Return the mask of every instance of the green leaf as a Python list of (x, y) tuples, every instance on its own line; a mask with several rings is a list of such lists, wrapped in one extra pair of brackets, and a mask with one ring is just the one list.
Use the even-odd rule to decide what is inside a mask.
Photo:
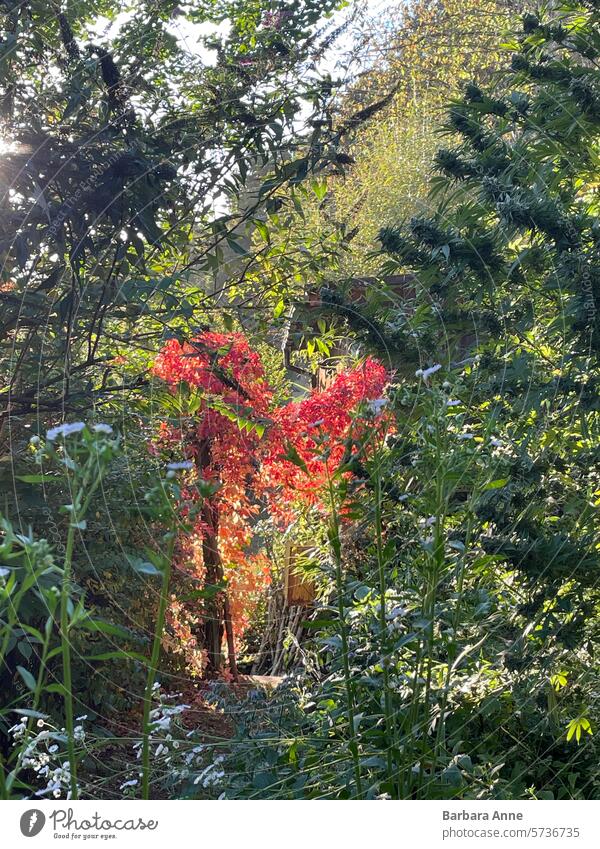
[(258, 789), (267, 789), (272, 785), (276, 785), (277, 781), (277, 776), (271, 772), (261, 771), (255, 773), (253, 777), (253, 786)]
[(134, 635), (124, 627), (96, 618), (88, 618), (81, 621), (79, 627), (91, 632), (98, 632), (112, 636), (118, 637), (125, 639), (131, 640)]
[(31, 656), (32, 652), (32, 648), (29, 642), (25, 641), (21, 641), (17, 643), (17, 648), (22, 656), (27, 660), (29, 660)]
[(315, 180), (311, 183), (311, 187), (316, 197), (321, 202), (325, 197), (327, 193), (327, 184), (326, 180)]
[(314, 340), (319, 351), (326, 356), (329, 356), (330, 352), (330, 347), (325, 341), (318, 337)]
[(288, 443), (287, 448), (286, 454), (282, 455), (282, 459), (286, 459), (302, 469), (308, 475), (308, 468), (305, 462), (298, 452), (296, 448), (290, 443)]
[(32, 717), (30, 718), (47, 719), (49, 714), (45, 714), (35, 710), (29, 709), (15, 709), (13, 712), (23, 716)]
[(510, 478), (504, 478), (502, 479), (497, 479), (487, 483), (483, 488), (483, 491), (498, 489), (504, 487), (508, 482)]
[(383, 757), (379, 756), (369, 756), (360, 760), (360, 765), (367, 768), (371, 767), (376, 768), (385, 767), (386, 761)]
[(220, 583), (208, 585), (201, 589), (192, 591), (180, 597), (183, 600), (189, 601), (197, 599), (209, 599), (213, 598), (221, 592), (225, 590), (226, 586), (225, 581)]
[(63, 696), (66, 694), (66, 689), (63, 684), (59, 683), (53, 683), (45, 686), (44, 691), (52, 693), (56, 693)]
[(127, 558), (133, 570), (138, 574), (152, 576), (160, 576), (162, 573), (160, 569), (153, 563), (147, 560), (131, 556)]
[(235, 239), (230, 237), (231, 238), (227, 238), (227, 243), (233, 252), (241, 256), (247, 256), (249, 253), (248, 249), (242, 245), (239, 244)]
[(32, 674), (28, 670), (21, 666), (17, 666), (16, 668), (18, 672), (28, 689), (34, 692), (36, 688), (36, 682)]
[(461, 772), (456, 764), (453, 764), (442, 771), (442, 781), (455, 787), (461, 786), (463, 781)]
[(567, 730), (567, 741), (569, 741), (575, 736), (576, 741), (579, 745), (581, 738), (583, 730), (590, 735), (593, 734), (589, 720), (585, 717), (579, 717), (570, 721)]
[(119, 660), (126, 659), (131, 659), (136, 660), (144, 664), (148, 664), (148, 659), (140, 653), (131, 651), (119, 650), (117, 651), (109, 651), (93, 655), (86, 656), (85, 660), (94, 660), (94, 661), (115, 659)]
[(261, 236), (265, 242), (270, 243), (270, 235), (269, 230), (266, 224), (262, 221), (258, 220), (254, 220), (253, 222), (256, 229)]

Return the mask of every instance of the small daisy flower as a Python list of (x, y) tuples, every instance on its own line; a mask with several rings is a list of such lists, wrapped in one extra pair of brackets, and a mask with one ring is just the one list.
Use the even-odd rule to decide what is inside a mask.
[(442, 368), (441, 364), (437, 364), (425, 369), (418, 369), (415, 373), (415, 377), (421, 377), (427, 383), (428, 378), (434, 374)]
[(80, 433), (86, 426), (84, 422), (76, 422), (72, 423), (68, 423), (52, 428), (47, 432), (46, 437), (48, 441), (55, 441), (59, 436), (66, 437), (73, 434)]

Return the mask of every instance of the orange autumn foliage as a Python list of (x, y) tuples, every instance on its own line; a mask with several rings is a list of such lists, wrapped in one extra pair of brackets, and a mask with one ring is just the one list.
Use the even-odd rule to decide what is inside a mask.
[[(205, 499), (211, 505), (194, 519), (192, 533), (181, 537), (178, 546), (178, 567), (201, 584), (206, 580), (205, 543), (214, 536), (226, 583), (234, 635), (237, 642), (247, 628), (253, 611), (270, 578), (268, 561), (261, 551), (252, 551), (254, 528), (260, 515), (271, 515), (281, 525), (291, 522), (294, 503), (318, 507), (323, 486), (344, 457), (345, 441), (352, 425), (352, 413), (361, 403), (380, 397), (388, 378), (384, 366), (372, 359), (338, 375), (330, 387), (322, 392), (313, 392), (303, 400), (276, 407), (260, 356), (251, 349), (243, 334), (206, 332), (183, 344), (173, 339), (167, 342), (154, 363), (154, 373), (174, 389), (182, 384), (196, 394), (193, 417), (176, 427), (161, 423), (152, 449), (194, 462), (183, 481), (186, 499)], [(319, 454), (317, 434), (328, 438), (329, 448), (326, 459)], [(188, 641), (189, 633), (179, 625), (183, 637)]]

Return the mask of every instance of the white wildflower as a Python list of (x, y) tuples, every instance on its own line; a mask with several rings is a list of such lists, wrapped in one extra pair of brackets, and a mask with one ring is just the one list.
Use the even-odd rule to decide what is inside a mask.
[(434, 374), (442, 368), (441, 364), (437, 364), (425, 369), (418, 369), (415, 373), (415, 377), (420, 377), (426, 382), (430, 376)]
[(15, 741), (19, 739), (24, 736), (26, 730), (27, 724), (25, 719), (23, 718), (20, 722), (8, 729), (8, 733), (13, 735)]
[(220, 766), (224, 760), (224, 756), (220, 755), (220, 756), (215, 757), (214, 761), (205, 768), (194, 780), (194, 784), (202, 783), (202, 787), (207, 788), (219, 784), (225, 773), (221, 766)]
[(167, 469), (170, 471), (188, 470), (192, 469), (194, 465), (192, 461), (183, 461), (181, 462), (172, 462), (167, 465)]
[(58, 426), (51, 429), (47, 432), (46, 437), (48, 441), (54, 441), (57, 437), (62, 436), (64, 437), (81, 432), (86, 426), (84, 422), (77, 422), (73, 423), (69, 423)]

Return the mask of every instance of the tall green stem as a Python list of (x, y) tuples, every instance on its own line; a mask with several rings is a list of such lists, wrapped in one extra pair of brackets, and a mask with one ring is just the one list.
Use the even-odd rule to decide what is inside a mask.
[(383, 541), (382, 512), (382, 494), (380, 470), (376, 459), (375, 464), (375, 530), (376, 552), (378, 567), (380, 604), (379, 613), (383, 666), (384, 700), (386, 735), (386, 753), (388, 780), (391, 788), (394, 782), (393, 752), (392, 748), (395, 743), (395, 727), (389, 682), (389, 667), (390, 661), (386, 638), (387, 632), (386, 609), (386, 583)]
[[(445, 481), (445, 472), (442, 460), (442, 449), (439, 422), (436, 427), (436, 477), (434, 513), (435, 519), (432, 551), (430, 557), (430, 565), (426, 581), (426, 589), (424, 605), (424, 616), (428, 623), (426, 651), (423, 656), (423, 662), (426, 666), (426, 678), (422, 720), (419, 724), (423, 734), (418, 780), (418, 789), (421, 790), (424, 774), (424, 760), (427, 750), (427, 736), (426, 731), (430, 718), (430, 705), (434, 647), (435, 643), (435, 614), (438, 586), (443, 571), (445, 558), (444, 531), (446, 505), (444, 493)], [(434, 750), (430, 772), (433, 781), (436, 767), (436, 759)]]
[(151, 729), (150, 716), (154, 683), (160, 655), (160, 650), (164, 628), (168, 598), (168, 593), (171, 574), (171, 569), (174, 547), (174, 533), (170, 540), (166, 558), (163, 564), (162, 582), (150, 663), (148, 671), (144, 697), (143, 714), (142, 771), (142, 798), (146, 800), (149, 798), (150, 770), (150, 737)]
[[(457, 647), (457, 634), (460, 621), (464, 591), (464, 581), (467, 555), (471, 540), (473, 520), (473, 515), (470, 510), (465, 535), (464, 549), (461, 556), (457, 577), (457, 593), (456, 604), (452, 619), (452, 628), (454, 643)], [(452, 664), (457, 651), (456, 647), (453, 656), (449, 653), (447, 669), (443, 692), (434, 750), (434, 763), (438, 762), (445, 739), (445, 717), (453, 670)]]
[[(37, 712), (44, 684), (46, 678), (47, 664), (47, 658), (54, 619), (52, 615), (46, 624), (36, 683), (32, 705), (32, 710)], [(4, 781), (3, 769), (1, 772), (3, 782), (0, 788), (0, 798), (9, 798), (12, 787), (17, 777), (28, 746), (32, 729), (33, 717), (29, 717), (27, 721), (25, 737), (16, 756), (16, 764)]]
[(354, 765), (357, 798), (362, 798), (362, 784), (357, 736), (355, 724), (354, 697), (351, 680), (349, 660), (348, 639), (345, 618), (343, 573), (342, 572), (340, 529), (333, 485), (331, 480), (329, 486), (332, 511), (331, 518), (331, 534), (330, 541), (334, 557), (336, 580), (337, 602), (340, 633), (342, 648), (342, 659), (345, 687), (347, 715), (350, 739), (350, 744)]
[[(63, 665), (63, 694), (67, 740), (67, 749), (70, 772), (70, 781), (71, 799), (77, 799), (78, 795), (77, 778), (77, 762), (75, 752), (71, 649), (69, 631), (69, 612), (68, 608), (71, 595), (71, 586), (72, 568), (75, 533), (79, 523), (87, 513), (91, 499), (101, 480), (101, 475), (97, 475), (94, 482), (90, 483), (90, 473), (87, 469), (80, 487), (73, 485), (73, 509), (67, 533), (61, 589), (60, 621), (61, 650)], [(80, 511), (76, 511), (75, 507), (79, 502), (79, 494), (82, 490), (86, 495)]]
[(22, 591), (17, 594), (11, 605), (8, 618), (6, 625), (3, 629), (4, 633), (1, 647), (0, 648), (0, 669), (4, 664), (4, 660), (7, 653), (10, 642), (10, 638), (14, 631), (14, 627), (17, 621), (20, 602), (25, 592)]
[(71, 654), (70, 648), (68, 603), (70, 598), (72, 562), (75, 530), (74, 524), (74, 516), (69, 526), (67, 537), (61, 591), (60, 624), (61, 647), (63, 666), (63, 694), (67, 740), (67, 749), (70, 771), (70, 780), (71, 798), (76, 800), (78, 795), (77, 780), (77, 768), (74, 739), (74, 719), (72, 685)]

